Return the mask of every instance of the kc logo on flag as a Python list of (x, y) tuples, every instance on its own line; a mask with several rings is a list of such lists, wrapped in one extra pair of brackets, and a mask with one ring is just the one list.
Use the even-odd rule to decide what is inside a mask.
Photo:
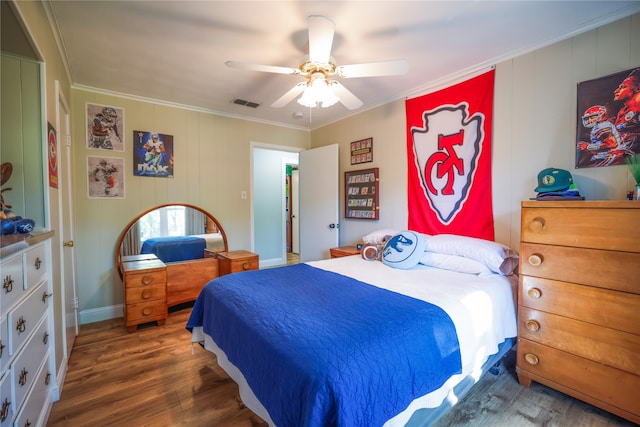
[(492, 70), (470, 80), (440, 91), (406, 101), (407, 123), (408, 181), (408, 225), (409, 229), (431, 234), (455, 234), (494, 240), (491, 188), (491, 138), (494, 71)]

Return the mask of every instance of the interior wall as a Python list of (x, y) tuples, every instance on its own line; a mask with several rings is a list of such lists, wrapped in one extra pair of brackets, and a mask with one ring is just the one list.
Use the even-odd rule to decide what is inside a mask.
[[(591, 200), (622, 200), (635, 184), (625, 165), (588, 169), (575, 169), (575, 142), (577, 110), (577, 83), (640, 66), (640, 13), (632, 16), (522, 56), (497, 64), (495, 81), (492, 179), (493, 205), (496, 241), (519, 248), (520, 208), (521, 201), (536, 196), (537, 173), (548, 167), (557, 167), (570, 171), (582, 195)], [(367, 232), (380, 228), (407, 228), (407, 166), (404, 101), (396, 101), (312, 131), (311, 148), (336, 143), (340, 145), (340, 172), (378, 166), (380, 173), (380, 221), (344, 219), (344, 176), (340, 176), (341, 209), (340, 244), (345, 245), (357, 243)], [(374, 162), (352, 167), (349, 160), (349, 142), (372, 136), (374, 144)]]
[[(122, 229), (139, 213), (156, 205), (168, 203), (188, 203), (202, 207), (218, 219), (225, 230), (230, 250), (251, 249), (250, 175), (251, 140), (303, 149), (309, 145), (309, 131), (286, 128), (132, 99), (83, 90), (72, 90), (71, 102), (75, 163), (74, 167), (75, 185), (74, 191), (76, 234), (78, 291), (82, 323), (113, 316), (108, 310), (121, 304), (123, 300), (122, 284), (114, 269), (115, 243)], [(133, 175), (133, 158), (132, 139), (134, 130), (151, 131), (173, 136), (175, 165), (173, 178), (142, 177)], [(87, 103), (120, 107), (124, 110), (124, 123), (125, 151), (119, 152), (87, 148), (86, 138), (87, 132), (85, 113)], [(87, 188), (87, 156), (103, 156), (124, 158), (126, 199), (89, 199)], [(242, 191), (247, 192), (247, 199), (242, 198)]]

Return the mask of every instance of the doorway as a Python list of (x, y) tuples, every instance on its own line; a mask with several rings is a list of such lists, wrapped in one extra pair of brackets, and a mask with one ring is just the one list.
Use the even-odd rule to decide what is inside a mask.
[(252, 143), (251, 158), (252, 205), (251, 210), (252, 234), (252, 250), (259, 255), (260, 263), (260, 268), (284, 265), (289, 262), (287, 255), (300, 245), (297, 239), (298, 233), (294, 231), (292, 212), (292, 206), (296, 204), (297, 194), (297, 186), (292, 185), (291, 172), (298, 167), (298, 150), (287, 147), (275, 146), (266, 144)]

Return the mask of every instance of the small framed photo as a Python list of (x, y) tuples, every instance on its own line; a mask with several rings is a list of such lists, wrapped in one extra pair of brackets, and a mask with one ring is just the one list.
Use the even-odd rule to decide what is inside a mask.
[(351, 165), (365, 163), (373, 161), (373, 138), (368, 138), (362, 140), (351, 142), (350, 147), (351, 161)]
[(124, 159), (120, 158), (97, 156), (87, 156), (87, 185), (89, 198), (110, 198), (125, 199), (125, 190)]

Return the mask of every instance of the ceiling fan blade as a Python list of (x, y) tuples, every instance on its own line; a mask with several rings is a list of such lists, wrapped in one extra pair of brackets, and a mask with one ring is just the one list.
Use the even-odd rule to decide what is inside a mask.
[(300, 74), (300, 70), (296, 68), (277, 66), (257, 64), (238, 61), (226, 61), (225, 63), (228, 67), (238, 69), (253, 71), (266, 72), (291, 75)]
[(333, 89), (334, 94), (338, 97), (340, 101), (347, 109), (352, 110), (359, 108), (363, 105), (363, 102), (352, 93), (345, 87), (337, 81), (330, 81), (329, 83), (331, 88)]
[(280, 108), (286, 106), (290, 102), (296, 97), (303, 92), (306, 86), (306, 82), (300, 82), (288, 91), (281, 97), (272, 104), (271, 107), (276, 108)]
[(313, 15), (308, 18), (309, 28), (309, 58), (310, 62), (320, 64), (325, 64), (329, 63), (335, 30), (335, 23), (326, 17), (317, 15)]
[(343, 78), (366, 77), (397, 75), (405, 74), (409, 68), (409, 63), (405, 60), (395, 60), (393, 61), (386, 61), (348, 65), (338, 66), (336, 69), (336, 73)]

